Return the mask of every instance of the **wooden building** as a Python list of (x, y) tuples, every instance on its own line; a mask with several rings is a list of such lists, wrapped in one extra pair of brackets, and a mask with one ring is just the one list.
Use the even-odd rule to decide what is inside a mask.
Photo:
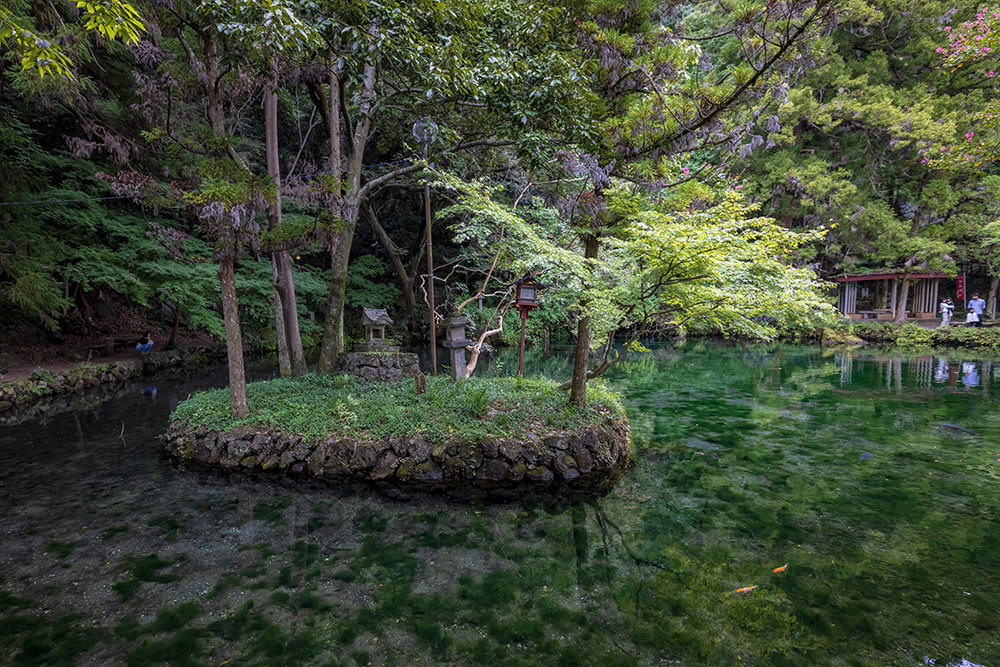
[[(900, 272), (893, 273), (876, 273), (852, 276), (843, 276), (835, 279), (838, 284), (838, 309), (844, 316), (854, 319), (893, 319), (901, 293), (901, 287), (904, 274)], [(939, 286), (940, 280), (949, 276), (942, 273), (911, 273), (908, 277), (910, 281), (906, 306), (906, 314), (907, 318), (925, 319), (938, 317)]]

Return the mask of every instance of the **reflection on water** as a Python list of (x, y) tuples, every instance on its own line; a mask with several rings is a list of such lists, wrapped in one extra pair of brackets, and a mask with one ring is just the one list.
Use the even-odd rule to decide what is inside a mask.
[[(897, 355), (872, 349), (845, 353), (776, 345), (740, 347), (691, 342), (629, 357), (606, 380), (626, 396), (637, 464), (610, 495), (571, 502), (464, 506), (431, 496), (395, 501), (367, 488), (337, 489), (295, 480), (263, 479), (177, 468), (161, 457), (156, 439), (176, 403), (200, 388), (225, 384), (225, 370), (159, 377), (109, 400), (33, 422), (0, 426), (0, 652), (9, 664), (28, 664), (481, 665), (875, 665), (949, 663), (1000, 664), (1000, 520), (1000, 360)], [(527, 354), (526, 371), (563, 379), (569, 372), (568, 356)], [(518, 367), (516, 352), (483, 362), (483, 373), (509, 373)], [(260, 367), (255, 377), (272, 377), (273, 367)]]
[[(872, 365), (884, 376), (886, 387), (894, 389), (929, 387), (936, 385), (945, 385), (955, 388), (971, 388), (980, 386), (981, 378), (989, 378), (993, 375), (1000, 375), (1000, 362), (993, 360), (963, 360), (953, 357), (929, 355), (905, 358), (883, 353), (866, 354), (858, 351), (845, 351), (835, 353), (834, 357), (840, 369), (841, 384), (850, 384), (856, 368), (869, 370)], [(903, 370), (906, 366), (907, 380), (903, 381)]]

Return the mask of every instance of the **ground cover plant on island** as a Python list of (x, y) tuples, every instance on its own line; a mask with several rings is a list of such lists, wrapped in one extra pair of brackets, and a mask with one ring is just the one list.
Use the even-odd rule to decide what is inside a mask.
[(394, 383), (368, 383), (353, 377), (312, 374), (298, 378), (282, 378), (248, 385), (250, 416), (240, 419), (232, 418), (227, 388), (199, 393), (179, 405), (172, 418), (191, 426), (203, 425), (212, 430), (229, 430), (238, 425), (254, 429), (267, 428), (311, 438), (346, 437), (373, 442), (387, 436), (418, 435), (430, 442), (538, 435), (575, 429), (611, 416), (624, 416), (620, 397), (599, 382), (592, 383), (584, 410), (567, 405), (566, 396), (554, 381), (542, 379), (494, 378), (472, 378), (455, 384), (443, 377), (428, 378), (426, 394), (415, 394), (413, 381)]

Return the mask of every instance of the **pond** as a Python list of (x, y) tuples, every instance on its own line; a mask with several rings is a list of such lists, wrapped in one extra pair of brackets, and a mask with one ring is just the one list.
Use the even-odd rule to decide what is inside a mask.
[[(432, 496), (397, 500), (366, 488), (336, 489), (313, 484), (182, 469), (163, 459), (156, 438), (177, 402), (198, 389), (226, 383), (224, 370), (155, 378), (156, 394), (139, 385), (83, 410), (0, 427), (0, 663), (14, 665), (624, 665), (853, 665), (1000, 665), (1000, 358), (906, 356), (890, 351), (825, 352), (811, 347), (725, 345), (691, 341), (631, 356), (606, 381), (624, 394), (632, 429), (635, 466), (610, 494), (600, 497), (494, 504), (463, 504)], [(565, 378), (567, 356), (532, 354), (526, 370)], [(516, 372), (517, 353), (492, 361), (486, 372)], [(274, 373), (263, 365), (254, 376)]]

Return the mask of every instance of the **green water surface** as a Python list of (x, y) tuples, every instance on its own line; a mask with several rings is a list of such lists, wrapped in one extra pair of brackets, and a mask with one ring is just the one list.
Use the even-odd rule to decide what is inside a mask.
[[(890, 351), (831, 353), (808, 347), (719, 345), (701, 342), (652, 349), (621, 364), (606, 381), (624, 395), (632, 428), (634, 468), (606, 497), (471, 505), (434, 497), (391, 498), (367, 489), (338, 489), (177, 469), (161, 458), (156, 440), (173, 405), (206, 379), (181, 378), (161, 386), (155, 404), (137, 393), (85, 414), (68, 414), (40, 423), (0, 428), (0, 516), (5, 516), (0, 554), (0, 663), (14, 665), (594, 665), (891, 665), (1000, 664), (1000, 361), (951, 355), (904, 356)], [(529, 372), (563, 378), (568, 368), (565, 355), (533, 356)], [(485, 371), (507, 373), (518, 361), (507, 356)]]

